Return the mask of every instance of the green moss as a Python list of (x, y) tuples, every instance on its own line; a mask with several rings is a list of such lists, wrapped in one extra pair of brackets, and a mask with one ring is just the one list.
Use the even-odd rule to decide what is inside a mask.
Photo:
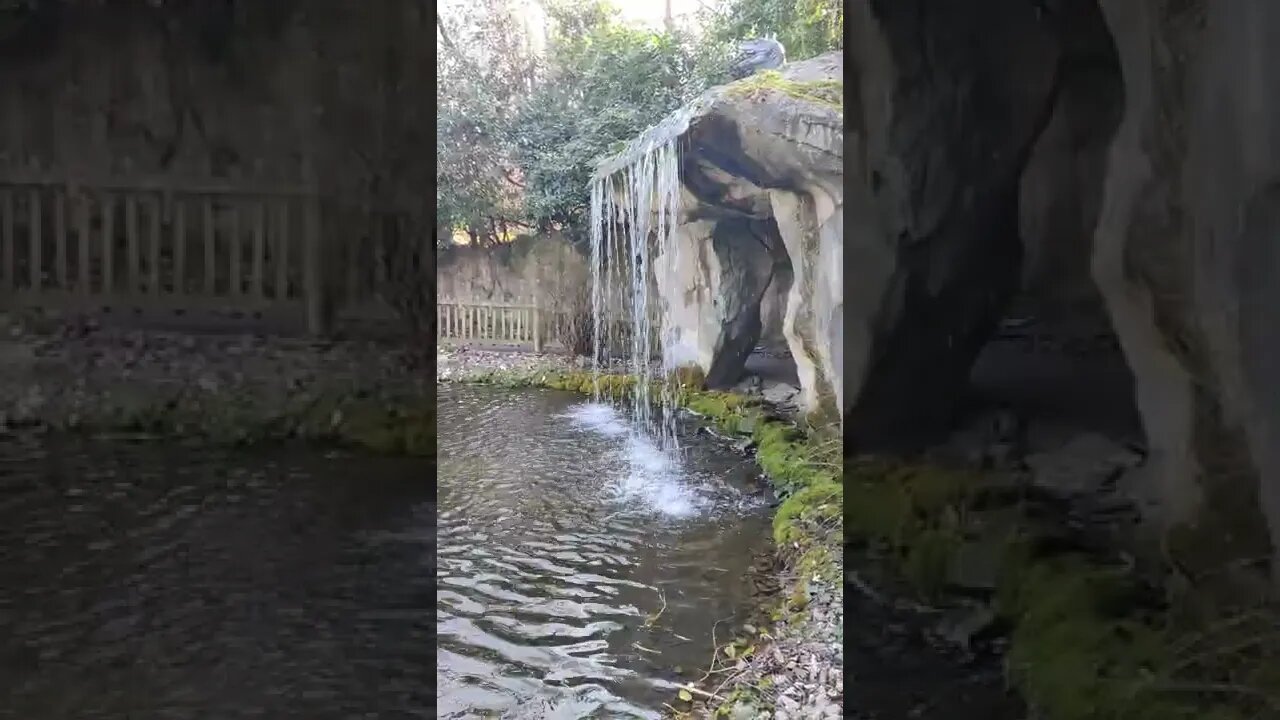
[(670, 379), (676, 387), (687, 388), (693, 390), (702, 390), (705, 386), (706, 380), (706, 376), (700, 367), (693, 365), (684, 365), (674, 370), (671, 374)]
[(777, 91), (798, 99), (832, 108), (843, 114), (844, 85), (841, 80), (794, 81), (784, 78), (777, 70), (765, 70), (727, 86), (729, 92), (751, 96), (768, 91)]
[[(925, 568), (945, 569), (946, 564), (937, 559), (944, 538), (949, 542), (948, 551), (957, 550), (963, 537), (958, 527), (967, 501), (977, 484), (977, 478), (969, 473), (928, 465), (907, 465), (870, 457), (852, 465), (844, 478), (850, 500), (846, 504), (846, 524), (852, 537), (864, 541), (880, 541), (899, 551), (903, 557), (911, 560), (914, 576), (924, 585), (934, 585), (934, 580), (921, 575)], [(918, 553), (911, 558), (917, 544), (928, 544), (928, 549), (918, 551), (928, 556), (928, 561)]]
[(778, 508), (773, 521), (774, 541), (780, 545), (801, 541), (807, 531), (806, 526), (816, 523), (825, 524), (840, 517), (843, 504), (843, 486), (836, 482), (824, 481), (804, 487), (787, 497)]
[(906, 549), (904, 561), (904, 574), (923, 595), (932, 596), (942, 590), (953, 555), (960, 542), (960, 537), (953, 531), (937, 528), (931, 528), (921, 532)]
[(901, 488), (889, 483), (869, 483), (853, 481), (845, 484), (845, 526), (851, 540), (881, 540), (897, 548), (903, 544), (910, 519), (911, 509), (909, 498)]
[(1162, 630), (1134, 619), (1134, 588), (1120, 574), (1100, 568), (1082, 556), (1070, 555), (1029, 561), (1024, 553), (1021, 567), (1012, 568), (1000, 595), (1002, 613), (1017, 621), (1008, 659), (1030, 702), (1047, 710), (1053, 720), (1191, 718), (1200, 716), (1202, 709), (1157, 694), (1154, 681), (1168, 664), (1168, 645)]
[(694, 412), (712, 419), (723, 419), (733, 415), (740, 415), (748, 406), (746, 399), (738, 395), (723, 392), (707, 391), (691, 392), (687, 391), (680, 394), (683, 405)]
[(634, 391), (636, 382), (633, 377), (620, 375), (602, 374), (596, 378), (591, 372), (575, 371), (547, 373), (527, 378), (523, 384), (545, 387), (588, 395), (593, 395), (598, 388), (601, 396), (619, 399), (629, 397)]
[(403, 414), (392, 411), (385, 411), (380, 414), (366, 413), (354, 421), (340, 425), (335, 431), (336, 438), (347, 444), (380, 454), (408, 455), (426, 457), (433, 456), (435, 449), (435, 434), (434, 419), (432, 413), (420, 412)]
[(842, 465), (841, 444), (838, 437), (828, 437), (818, 433), (806, 433), (793, 426), (777, 421), (762, 421), (755, 424), (752, 435), (757, 447), (757, 461), (784, 498), (775, 515), (773, 523), (774, 540), (781, 546), (792, 545), (806, 551), (811, 545), (825, 545), (824, 535), (830, 533), (837, 537), (843, 537), (844, 484), (840, 480)]
[[(1050, 720), (1187, 720), (1204, 717), (1239, 720), (1264, 707), (1246, 692), (1230, 700), (1189, 692), (1169, 692), (1169, 688), (1196, 686), (1171, 680), (1175, 654), (1166, 612), (1144, 606), (1138, 580), (1083, 554), (1046, 553), (1025, 516), (1011, 535), (1008, 524), (984, 522), (971, 506), (983, 488), (983, 478), (973, 473), (872, 458), (851, 463), (846, 473), (845, 525), (851, 539), (886, 544), (898, 559), (903, 576), (925, 595), (940, 591), (963, 543), (977, 534), (1005, 547), (995, 604), (1001, 616), (1014, 628), (1008, 657), (1011, 673), (1030, 702)], [(1222, 687), (1248, 679), (1249, 687), (1262, 688), (1272, 678), (1256, 678), (1244, 672), (1224, 674), (1201, 684)], [(1264, 663), (1254, 662), (1245, 666), (1252, 671)]]

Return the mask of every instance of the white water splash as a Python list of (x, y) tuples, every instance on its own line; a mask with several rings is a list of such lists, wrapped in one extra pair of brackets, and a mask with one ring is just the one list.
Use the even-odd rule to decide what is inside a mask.
[(622, 420), (615, 408), (607, 404), (594, 402), (573, 405), (565, 415), (575, 424), (603, 435), (613, 437), (627, 435), (629, 429), (626, 422)]
[(681, 459), (678, 454), (664, 450), (654, 443), (650, 436), (642, 432), (611, 404), (593, 402), (575, 405), (568, 410), (566, 417), (578, 427), (612, 438), (624, 438), (620, 450), (621, 468), (612, 485), (618, 500), (627, 503), (638, 502), (664, 516), (678, 518), (693, 516), (707, 506), (709, 500), (689, 484)]
[[(676, 389), (671, 381), (673, 356), (660, 329), (663, 309), (656, 291), (656, 273), (673, 275), (678, 265), (676, 230), (680, 219), (681, 196), (679, 139), (696, 107), (682, 108), (634, 140), (622, 153), (600, 165), (590, 188), (593, 329), (595, 333), (593, 369), (595, 403), (575, 410), (577, 420), (605, 434), (627, 435), (624, 455), (627, 467), (619, 484), (620, 495), (626, 498), (640, 497), (666, 515), (683, 516), (693, 514), (708, 503), (689, 486), (676, 428)], [(620, 335), (625, 336), (625, 372), (636, 379), (629, 404), (632, 422), (624, 429), (620, 414), (612, 419), (605, 413), (600, 390), (601, 360), (614, 352)], [(659, 257), (667, 263), (661, 269), (653, 266)]]

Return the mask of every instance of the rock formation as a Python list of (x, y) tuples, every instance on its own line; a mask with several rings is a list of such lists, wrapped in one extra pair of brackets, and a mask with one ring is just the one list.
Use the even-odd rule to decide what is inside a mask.
[[(842, 93), (843, 111), (805, 88), (841, 77), (839, 53), (787, 66), (711, 92), (663, 131), (681, 138), (685, 216), (673, 247), (680, 271), (659, 279), (672, 347), (719, 383), (732, 383), (762, 331), (761, 303), (778, 291), (776, 257), (790, 269), (783, 330), (797, 363), (806, 407), (814, 410), (828, 398), (845, 410), (847, 440), (854, 450), (914, 449), (937, 439), (952, 427), (976, 356), (1017, 293), (1039, 314), (1117, 337), (1135, 380), (1134, 402), (1142, 417), (1148, 447), (1144, 465), (1130, 480), (1181, 567), (1193, 576), (1213, 572), (1230, 559), (1274, 557), (1280, 540), (1280, 387), (1268, 377), (1280, 367), (1280, 326), (1270, 317), (1280, 298), (1280, 88), (1269, 84), (1267, 70), (1280, 52), (1280, 8), (1264, 0), (1229, 2), (1153, 0), (989, 0), (961, 5), (914, 0), (856, 0), (849, 8), (851, 87)], [(842, 289), (846, 195), (853, 275)]]
[[(843, 311), (843, 116), (841, 106), (843, 59), (841, 53), (831, 53), (713, 90), (654, 130), (655, 141), (679, 137), (681, 150), (682, 216), (668, 251), (675, 255), (674, 273), (657, 275), (669, 361), (695, 363), (703, 369), (711, 386), (730, 386), (741, 377), (745, 360), (762, 337), (763, 323), (782, 315), (782, 332), (796, 363), (802, 391), (801, 407), (836, 414), (842, 405)], [(663, 268), (671, 258), (659, 257), (654, 266)], [(611, 163), (603, 164), (600, 172), (610, 172)], [(785, 292), (784, 309), (776, 301)], [(653, 146), (643, 139), (634, 147)], [(612, 166), (626, 161), (625, 152)]]
[(966, 4), (859, 0), (848, 9), (853, 86), (846, 95), (852, 165), (848, 180), (853, 274), (846, 295), (851, 329), (845, 365), (848, 437), (856, 448), (918, 447), (949, 426), (974, 357), (1018, 288), (1034, 296), (1043, 312), (1113, 328), (1136, 381), (1135, 401), (1143, 420), (1149, 453), (1135, 483), (1179, 567), (1193, 578), (1223, 570), (1229, 561), (1271, 557), (1273, 581), (1280, 575), (1280, 410), (1280, 325), (1272, 317), (1280, 301), (1280, 90), (1268, 73), (1280, 57), (1280, 6), (1266, 0), (1229, 2), (1150, 0), (991, 1)]
[(794, 359), (801, 386), (800, 406), (836, 418), (844, 397), (840, 370), (844, 353), (844, 120), (841, 107), (843, 59), (841, 53), (831, 53), (716, 88), (633, 143), (631, 149), (599, 166), (598, 177), (614, 172), (665, 142), (680, 142), (681, 214), (665, 255), (654, 258), (654, 267), (674, 269), (657, 275), (657, 289), (663, 308), (663, 331), (669, 363), (699, 365), (712, 387), (729, 387), (740, 379), (746, 358), (761, 340), (768, 342), (780, 331)]
[(846, 95), (853, 159), (849, 178), (852, 266), (858, 269), (845, 298), (851, 331), (844, 377), (854, 401), (846, 429), (853, 443), (868, 450), (926, 441), (948, 426), (977, 351), (985, 343), (1017, 282), (1019, 259), (1017, 184), (1035, 141), (1051, 117), (1060, 49), (1051, 26), (1037, 18), (1034, 4), (1018, 0), (992, 0), (977, 7), (921, 2), (884, 3), (854, 2), (849, 9), (854, 86)]
[(1101, 7), (1118, 49), (1124, 80), (1124, 117), (1111, 146), (1101, 214), (1094, 236), (1093, 272), (1137, 382), (1137, 398), (1150, 443), (1148, 490), (1159, 503), (1165, 525), (1179, 530), (1172, 548), (1193, 573), (1220, 571), (1226, 560), (1271, 555), (1273, 581), (1280, 576), (1280, 407), (1280, 327), (1274, 316), (1280, 301), (1280, 91), (1270, 74), (1280, 56), (1280, 6), (1265, 0), (1173, 2), (1107, 0)]

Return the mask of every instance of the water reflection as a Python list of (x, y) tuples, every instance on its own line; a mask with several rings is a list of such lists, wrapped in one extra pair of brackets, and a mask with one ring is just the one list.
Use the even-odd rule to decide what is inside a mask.
[(434, 718), (431, 690), (434, 513), (430, 468), (421, 462), (291, 453), (227, 453), (193, 448), (59, 441), (4, 442), (0, 450), (0, 718), (42, 719), (325, 718)]

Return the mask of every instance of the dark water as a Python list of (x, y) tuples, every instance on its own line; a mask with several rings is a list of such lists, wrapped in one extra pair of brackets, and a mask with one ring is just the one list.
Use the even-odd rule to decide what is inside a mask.
[(681, 680), (700, 677), (699, 667), (709, 664), (713, 627), (719, 620), (721, 636), (750, 608), (750, 563), (768, 542), (769, 512), (751, 493), (751, 465), (716, 448), (689, 440), (683, 462), (669, 463), (655, 449), (629, 432), (628, 423), (606, 407), (585, 404), (576, 396), (542, 391), (514, 392), (456, 386), (440, 390), (438, 703), (440, 718), (583, 718), (656, 717)]
[(432, 618), (434, 517), (431, 467), (425, 463), (291, 453), (249, 454), (146, 445), (0, 441), (0, 718), (19, 720), (125, 718), (141, 720), (224, 719), (434, 718), (431, 675), (435, 650)]

